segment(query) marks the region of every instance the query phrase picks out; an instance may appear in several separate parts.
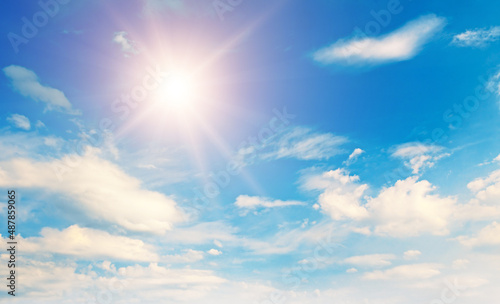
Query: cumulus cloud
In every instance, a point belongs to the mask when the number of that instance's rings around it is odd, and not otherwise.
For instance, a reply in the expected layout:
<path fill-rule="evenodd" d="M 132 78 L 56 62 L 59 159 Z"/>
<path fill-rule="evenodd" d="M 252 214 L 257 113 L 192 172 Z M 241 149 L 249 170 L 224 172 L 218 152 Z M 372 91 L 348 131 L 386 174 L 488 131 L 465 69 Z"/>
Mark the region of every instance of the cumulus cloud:
<path fill-rule="evenodd" d="M 395 259 L 396 257 L 395 255 L 391 254 L 373 254 L 369 255 L 355 256 L 344 259 L 344 263 L 350 264 L 358 266 L 371 267 L 375 267 L 386 266 L 391 265 L 391 260 Z"/>
<path fill-rule="evenodd" d="M 336 169 L 324 173 L 318 176 L 312 176 L 306 180 L 304 187 L 309 190 L 323 190 L 318 199 L 319 205 L 323 211 L 335 220 L 350 219 L 360 220 L 368 217 L 368 211 L 361 204 L 361 199 L 364 193 L 368 189 L 368 185 L 358 183 L 359 177 L 355 175 L 350 175 L 345 169 Z"/>
<path fill-rule="evenodd" d="M 443 266 L 438 264 L 428 264 L 424 263 L 422 264 L 402 265 L 387 270 L 381 271 L 375 271 L 364 274 L 364 279 L 373 280 L 400 280 L 423 279 L 428 279 L 435 276 L 439 275 L 441 272 L 438 270 Z"/>
<path fill-rule="evenodd" d="M 175 201 L 161 193 L 147 190 L 143 188 L 139 180 L 126 174 L 116 165 L 99 157 L 95 150 L 88 149 L 84 155 L 68 155 L 60 159 L 44 162 L 35 161 L 25 158 L 16 158 L 0 163 L 0 186 L 18 187 L 39 189 L 59 196 L 74 208 L 81 210 L 90 217 L 119 225 L 128 230 L 161 233 L 171 229 L 173 224 L 182 220 L 183 215 L 177 206 Z"/>
<path fill-rule="evenodd" d="M 271 208 L 291 206 L 305 205 L 305 203 L 298 201 L 291 201 L 273 200 L 266 198 L 255 196 L 241 195 L 236 198 L 235 204 L 238 208 L 243 209 L 248 209 L 252 210 L 258 208 Z"/>
<path fill-rule="evenodd" d="M 382 189 L 376 197 L 365 196 L 364 192 L 368 189 L 368 185 L 359 183 L 359 176 L 351 175 L 343 168 L 308 177 L 304 183 L 304 188 L 310 190 L 320 190 L 324 191 L 318 197 L 319 207 L 334 220 L 343 220 L 348 219 L 369 224 L 373 227 L 375 234 L 394 237 L 409 237 L 428 233 L 436 235 L 444 235 L 449 232 L 448 228 L 456 206 L 456 198 L 450 197 L 442 197 L 433 193 L 436 189 L 432 184 L 425 180 L 419 181 L 417 176 L 410 177 L 404 180 L 397 181 L 393 186 Z"/>
<path fill-rule="evenodd" d="M 476 236 L 472 237 L 466 236 L 461 236 L 456 239 L 462 244 L 469 247 L 473 247 L 490 245 L 500 245 L 500 224 L 496 221 L 480 230 Z"/>
<path fill-rule="evenodd" d="M 436 188 L 429 182 L 425 180 L 418 181 L 416 177 L 410 177 L 406 179 L 398 181 L 393 186 L 383 189 L 377 197 L 368 199 L 367 208 L 370 212 L 371 218 L 376 222 L 375 233 L 381 235 L 386 235 L 396 237 L 403 237 L 416 236 L 424 233 L 428 233 L 436 235 L 445 235 L 449 233 L 449 225 L 456 202 L 456 198 L 448 197 L 441 197 L 437 194 L 433 194 Z"/>
<path fill-rule="evenodd" d="M 422 169 L 429 168 L 433 167 L 437 161 L 444 157 L 449 156 L 449 154 L 443 152 L 444 148 L 440 146 L 427 144 L 423 144 L 418 142 L 412 142 L 396 146 L 391 156 L 405 160 L 405 165 L 413 170 L 413 174 L 418 174 Z"/>
<path fill-rule="evenodd" d="M 23 247 L 23 252 L 42 254 L 48 253 L 75 256 L 81 259 L 104 259 L 106 258 L 119 260 L 132 261 L 153 262 L 158 260 L 158 257 L 153 246 L 145 244 L 143 241 L 122 236 L 111 235 L 107 232 L 99 230 L 79 227 L 78 225 L 73 225 L 63 230 L 60 230 L 46 227 L 41 230 L 40 237 L 30 237 L 22 239 Z"/>
<path fill-rule="evenodd" d="M 7 121 L 14 125 L 17 129 L 18 128 L 25 130 L 30 130 L 31 126 L 30 121 L 26 116 L 18 114 L 11 114 L 7 119 Z"/>
<path fill-rule="evenodd" d="M 135 42 L 131 40 L 127 37 L 128 33 L 124 31 L 120 31 L 115 33 L 112 41 L 120 45 L 123 52 L 126 57 L 127 57 L 131 54 L 137 54 L 139 53 L 137 49 L 136 50 Z"/>
<path fill-rule="evenodd" d="M 213 249 L 213 248 L 209 250 L 208 249 L 207 253 L 214 256 L 217 256 L 222 254 L 222 252 L 216 249 Z"/>
<path fill-rule="evenodd" d="M 75 115 L 80 114 L 80 111 L 74 110 L 71 104 L 62 91 L 41 84 L 36 74 L 30 70 L 21 66 L 11 65 L 3 69 L 4 73 L 11 81 L 13 89 L 22 95 L 30 98 L 36 101 L 41 101 L 46 104 L 45 109 L 47 111 L 51 111 L 53 110 Z"/>
<path fill-rule="evenodd" d="M 461 47 L 486 47 L 489 43 L 497 41 L 500 37 L 500 26 L 495 26 L 493 27 L 480 29 L 468 30 L 462 33 L 458 34 L 453 37 L 452 44 Z"/>
<path fill-rule="evenodd" d="M 365 35 L 359 35 L 345 39 L 341 39 L 329 46 L 318 50 L 313 55 L 313 59 L 318 62 L 324 64 L 340 63 L 350 65 L 375 65 L 390 62 L 407 60 L 413 57 L 419 53 L 424 45 L 438 32 L 443 28 L 446 23 L 444 18 L 432 14 L 423 16 L 415 20 L 409 22 L 402 27 L 392 32 L 382 36 L 376 37 L 368 37 Z"/>

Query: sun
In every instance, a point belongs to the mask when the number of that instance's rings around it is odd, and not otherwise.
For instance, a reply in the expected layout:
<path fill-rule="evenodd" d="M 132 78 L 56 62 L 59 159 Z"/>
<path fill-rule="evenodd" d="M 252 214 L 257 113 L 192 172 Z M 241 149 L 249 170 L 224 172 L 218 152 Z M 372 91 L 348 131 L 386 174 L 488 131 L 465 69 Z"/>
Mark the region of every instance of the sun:
<path fill-rule="evenodd" d="M 196 98 L 196 85 L 194 77 L 185 72 L 176 71 L 174 72 L 170 72 L 164 81 L 159 87 L 157 97 L 157 101 L 162 104 L 169 106 L 169 107 L 182 108 L 190 107 Z"/>

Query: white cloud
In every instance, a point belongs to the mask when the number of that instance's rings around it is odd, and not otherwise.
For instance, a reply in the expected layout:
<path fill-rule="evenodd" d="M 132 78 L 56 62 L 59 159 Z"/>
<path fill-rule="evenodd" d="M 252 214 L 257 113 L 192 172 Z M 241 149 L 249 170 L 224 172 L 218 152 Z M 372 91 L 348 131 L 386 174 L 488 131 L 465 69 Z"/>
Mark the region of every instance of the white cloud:
<path fill-rule="evenodd" d="M 417 259 L 421 254 L 422 253 L 418 250 L 409 250 L 405 252 L 404 253 L 404 259 L 408 260 Z"/>
<path fill-rule="evenodd" d="M 436 194 L 432 194 L 436 188 L 426 180 L 418 181 L 416 177 L 410 177 L 404 180 L 397 181 L 394 186 L 382 190 L 377 197 L 368 199 L 367 208 L 371 215 L 371 219 L 376 222 L 375 233 L 381 235 L 386 235 L 396 237 L 406 237 L 415 236 L 425 233 L 430 233 L 436 235 L 444 235 L 449 233 L 448 227 L 457 199 L 450 197 L 443 198 Z"/>
<path fill-rule="evenodd" d="M 483 47 L 492 42 L 497 41 L 500 37 L 500 26 L 495 26 L 487 29 L 486 28 L 480 29 L 470 30 L 466 30 L 465 32 L 455 35 L 452 42 L 454 44 L 461 47 Z"/>
<path fill-rule="evenodd" d="M 286 158 L 293 158 L 301 160 L 324 160 L 344 152 L 341 146 L 347 142 L 347 138 L 341 136 L 337 136 L 331 133 L 314 133 L 311 129 L 302 127 L 295 127 L 274 135 L 273 137 L 262 142 L 254 145 L 241 148 L 237 151 L 236 161 L 243 164 L 251 164 L 255 159 L 272 160 Z"/>
<path fill-rule="evenodd" d="M 337 169 L 306 178 L 303 187 L 308 190 L 323 190 L 318 199 L 321 209 L 333 219 L 338 220 L 349 219 L 372 225 L 375 234 L 394 237 L 409 237 L 429 233 L 436 235 L 444 235 L 449 232 L 448 227 L 455 209 L 456 198 L 450 197 L 442 197 L 432 193 L 436 188 L 426 180 L 419 181 L 417 176 L 410 177 L 404 180 L 397 181 L 393 186 L 382 189 L 376 197 L 365 196 L 364 192 L 368 189 L 368 185 L 359 183 L 359 176 L 351 175 L 344 169 Z M 370 233 L 364 229 L 365 234 Z"/>
<path fill-rule="evenodd" d="M 41 254 L 49 253 L 75 256 L 81 259 L 102 259 L 107 258 L 119 260 L 133 261 L 152 262 L 157 261 L 158 257 L 153 246 L 145 244 L 143 241 L 122 236 L 118 236 L 112 235 L 107 232 L 88 228 L 82 228 L 77 225 L 73 225 L 61 231 L 47 227 L 42 229 L 40 233 L 41 237 L 30 237 L 22 239 L 23 247 L 23 252 Z"/>
<path fill-rule="evenodd" d="M 31 126 L 30 121 L 26 116 L 18 114 L 11 114 L 7 119 L 7 121 L 14 125 L 16 127 L 25 130 L 30 130 Z"/>
<path fill-rule="evenodd" d="M 171 255 L 166 255 L 161 257 L 161 261 L 168 264 L 176 264 L 185 263 L 189 264 L 202 260 L 204 257 L 204 253 L 201 251 L 194 250 L 190 249 L 186 249 L 188 250 L 185 250 L 184 254 Z M 149 261 L 153 263 L 153 260 Z"/>
<path fill-rule="evenodd" d="M 367 273 L 364 276 L 365 279 L 372 280 L 399 280 L 424 279 L 428 279 L 435 276 L 440 274 L 439 268 L 443 267 L 438 264 L 423 264 L 402 265 L 387 270 L 381 271 L 375 271 Z"/>
<path fill-rule="evenodd" d="M 409 59 L 417 55 L 425 44 L 438 32 L 445 26 L 445 19 L 432 14 L 423 16 L 415 20 L 409 22 L 402 27 L 388 34 L 378 37 L 368 37 L 359 35 L 348 39 L 342 39 L 329 46 L 316 51 L 313 55 L 314 60 L 323 64 L 341 63 L 351 65 L 373 65 L 396 61 L 400 61 Z"/>
<path fill-rule="evenodd" d="M 304 187 L 309 190 L 325 190 L 319 196 L 318 201 L 323 211 L 335 220 L 350 219 L 360 220 L 368 217 L 368 212 L 361 204 L 361 199 L 364 193 L 369 187 L 365 184 L 358 184 L 359 177 L 355 175 L 351 176 L 345 169 L 336 169 L 324 173 L 318 176 L 309 177 L 304 184 Z"/>
<path fill-rule="evenodd" d="M 355 162 L 360 155 L 364 153 L 365 153 L 365 151 L 359 148 L 356 148 L 349 156 L 347 160 L 343 162 L 345 163 L 343 164 L 349 165 Z"/>
<path fill-rule="evenodd" d="M 131 40 L 127 37 L 127 32 L 123 31 L 119 32 L 114 33 L 113 41 L 121 46 L 123 52 L 124 52 L 125 56 L 129 56 L 129 54 L 137 54 L 139 53 L 137 49 L 136 50 L 135 42 Z"/>
<path fill-rule="evenodd" d="M 405 160 L 405 165 L 413 170 L 413 174 L 418 174 L 422 169 L 429 168 L 433 167 L 438 160 L 449 155 L 448 153 L 443 153 L 444 148 L 440 146 L 434 145 L 428 145 L 417 142 L 413 142 L 399 145 L 394 148 L 395 150 L 392 154 L 393 157 L 400 158 Z"/>
<path fill-rule="evenodd" d="M 260 207 L 265 208 L 270 208 L 283 207 L 290 206 L 305 205 L 305 203 L 297 201 L 289 201 L 273 200 L 266 198 L 256 196 L 240 195 L 236 199 L 235 204 L 238 208 L 245 209 L 255 209 Z"/>
<path fill-rule="evenodd" d="M 359 271 L 355 268 L 349 268 L 351 269 L 347 269 L 346 272 L 347 273 L 356 273 Z"/>
<path fill-rule="evenodd" d="M 355 265 L 357 266 L 374 267 L 386 266 L 391 265 L 391 261 L 389 260 L 392 260 L 396 258 L 396 256 L 392 254 L 373 254 L 369 255 L 355 256 L 344 259 L 344 263 Z"/>
<path fill-rule="evenodd" d="M 21 66 L 11 65 L 3 69 L 6 76 L 11 80 L 13 88 L 22 95 L 30 98 L 38 102 L 39 101 L 46 103 L 45 110 L 50 111 L 55 110 L 75 115 L 82 114 L 78 111 L 73 109 L 71 104 L 62 91 L 43 85 L 39 82 L 38 76 L 32 71 Z"/>
<path fill-rule="evenodd" d="M 458 260 L 454 260 L 452 264 L 453 269 L 465 269 L 470 262 L 469 260 L 465 259 L 456 259 Z"/>
<path fill-rule="evenodd" d="M 223 246 L 221 242 L 217 240 L 215 240 L 213 241 L 214 245 L 215 245 L 220 248 L 224 247 Z"/>
<path fill-rule="evenodd" d="M 95 151 L 88 149 L 85 155 L 68 155 L 63 158 L 47 162 L 40 162 L 24 158 L 17 158 L 4 162 L 0 162 L 0 185 L 4 186 L 40 189 L 59 196 L 74 208 L 80 209 L 90 217 L 117 224 L 128 230 L 156 233 L 163 233 L 171 228 L 174 223 L 182 221 L 183 215 L 173 200 L 160 193 L 143 189 L 140 181 L 128 175 L 117 166 L 110 162 L 100 158 Z"/>
<path fill-rule="evenodd" d="M 213 248 L 209 250 L 208 249 L 207 253 L 214 256 L 217 256 L 222 254 L 222 252 L 216 249 L 213 249 Z"/>
<path fill-rule="evenodd" d="M 456 239 L 462 244 L 469 247 L 473 247 L 489 245 L 500 245 L 500 223 L 494 222 L 489 225 L 483 228 L 475 237 L 461 236 Z"/>

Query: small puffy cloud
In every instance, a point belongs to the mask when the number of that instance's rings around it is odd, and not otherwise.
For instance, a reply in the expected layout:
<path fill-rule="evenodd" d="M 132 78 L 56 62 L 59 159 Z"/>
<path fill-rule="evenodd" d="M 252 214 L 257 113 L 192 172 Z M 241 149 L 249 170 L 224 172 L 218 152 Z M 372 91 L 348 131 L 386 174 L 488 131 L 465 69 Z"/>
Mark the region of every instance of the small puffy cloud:
<path fill-rule="evenodd" d="M 337 63 L 351 65 L 376 65 L 390 62 L 407 60 L 413 57 L 419 53 L 424 45 L 438 32 L 443 28 L 446 22 L 444 18 L 432 14 L 423 16 L 415 20 L 409 22 L 402 27 L 392 32 L 382 36 L 376 37 L 368 37 L 362 33 L 356 35 L 352 38 L 342 39 L 327 47 L 320 49 L 313 54 L 313 59 L 318 62 L 324 64 L 330 64 Z"/>
<path fill-rule="evenodd" d="M 465 236 L 461 236 L 456 239 L 462 244 L 469 247 L 487 246 L 496 245 L 500 245 L 500 223 L 494 222 L 489 225 L 483 228 L 477 235 L 473 237 Z"/>
<path fill-rule="evenodd" d="M 408 260 L 417 259 L 421 254 L 422 253 L 418 250 L 409 250 L 405 252 L 404 253 L 404 259 Z"/>
<path fill-rule="evenodd" d="M 30 130 L 31 126 L 30 121 L 26 116 L 18 114 L 11 114 L 7 119 L 7 121 L 14 125 L 17 128 L 25 130 Z"/>
<path fill-rule="evenodd" d="M 405 165 L 413 170 L 413 174 L 418 174 L 422 169 L 429 168 L 433 167 L 438 160 L 449 155 L 448 153 L 443 153 L 444 148 L 440 146 L 434 145 L 424 144 L 417 142 L 412 142 L 396 146 L 391 156 L 405 160 Z"/>
<path fill-rule="evenodd" d="M 213 249 L 213 248 L 209 250 L 208 249 L 207 253 L 214 256 L 217 256 L 222 254 L 222 252 L 216 249 Z"/>
<path fill-rule="evenodd" d="M 184 216 L 174 200 L 158 192 L 148 190 L 143 188 L 140 180 L 130 176 L 114 164 L 99 157 L 95 150 L 90 149 L 83 155 L 68 155 L 60 159 L 45 162 L 24 158 L 11 159 L 0 163 L 0 186 L 19 187 L 34 189 L 42 189 L 46 192 L 56 195 L 91 218 L 102 220 L 112 224 L 117 224 L 128 230 L 156 233 L 163 233 L 168 230 L 172 229 L 173 224 L 182 220 Z"/>
<path fill-rule="evenodd" d="M 213 241 L 214 245 L 215 245 L 220 248 L 224 247 L 223 246 L 221 242 L 217 240 L 215 240 Z"/>
<path fill-rule="evenodd" d="M 304 188 L 308 190 L 323 190 L 318 199 L 319 205 L 323 211 L 335 220 L 350 219 L 360 220 L 368 217 L 368 213 L 365 207 L 361 206 L 361 199 L 364 193 L 368 189 L 368 185 L 358 183 L 359 177 L 355 175 L 351 175 L 344 169 L 337 169 L 322 173 L 323 174 L 310 177 L 305 181 Z"/>
<path fill-rule="evenodd" d="M 493 27 L 480 29 L 468 30 L 462 33 L 458 34 L 453 37 L 452 44 L 461 47 L 486 47 L 489 43 L 497 41 L 500 37 L 500 26 L 495 26 Z"/>
<path fill-rule="evenodd" d="M 11 65 L 3 69 L 5 74 L 11 81 L 13 89 L 22 95 L 30 98 L 38 102 L 39 101 L 46 103 L 45 110 L 48 111 L 54 110 L 75 115 L 82 114 L 78 111 L 73 109 L 71 104 L 62 91 L 41 84 L 36 74 L 30 70 L 21 66 Z"/>
<path fill-rule="evenodd" d="M 392 254 L 373 254 L 369 255 L 355 256 L 344 259 L 344 263 L 345 263 L 358 266 L 371 267 L 376 267 L 392 265 L 391 264 L 390 260 L 392 260 L 396 258 L 396 256 Z"/>
<path fill-rule="evenodd" d="M 387 270 L 381 271 L 375 271 L 364 274 L 364 279 L 371 280 L 400 280 L 423 279 L 428 279 L 432 277 L 436 276 L 440 274 L 439 270 L 442 266 L 438 264 L 427 264 L 422 264 L 402 265 Z"/>
<path fill-rule="evenodd" d="M 122 50 L 126 57 L 127 57 L 131 54 L 137 54 L 139 53 L 137 49 L 136 50 L 135 42 L 131 40 L 126 36 L 128 36 L 127 32 L 123 31 L 122 31 L 114 33 L 113 41 L 121 46 Z"/>
<path fill-rule="evenodd" d="M 346 272 L 347 273 L 356 273 L 359 271 L 355 268 L 349 268 L 351 269 L 347 269 Z"/>
<path fill-rule="evenodd" d="M 359 148 L 356 148 L 349 156 L 347 160 L 343 162 L 345 163 L 343 164 L 349 165 L 355 162 L 361 154 L 365 153 L 365 151 Z"/>
<path fill-rule="evenodd" d="M 291 206 L 306 205 L 302 202 L 296 201 L 291 201 L 273 200 L 266 198 L 255 196 L 241 195 L 237 197 L 235 204 L 238 208 L 243 209 L 250 209 L 250 210 L 258 208 L 271 208 Z"/>
<path fill-rule="evenodd" d="M 74 256 L 80 259 L 102 259 L 106 258 L 111 259 L 130 261 L 153 262 L 158 260 L 158 257 L 153 246 L 145 244 L 143 241 L 122 236 L 116 236 L 104 231 L 87 228 L 82 228 L 77 225 L 73 225 L 61 231 L 56 229 L 46 227 L 41 230 L 40 237 L 31 237 L 22 239 L 23 247 L 23 252 L 35 254 L 43 254 L 48 253 Z"/>

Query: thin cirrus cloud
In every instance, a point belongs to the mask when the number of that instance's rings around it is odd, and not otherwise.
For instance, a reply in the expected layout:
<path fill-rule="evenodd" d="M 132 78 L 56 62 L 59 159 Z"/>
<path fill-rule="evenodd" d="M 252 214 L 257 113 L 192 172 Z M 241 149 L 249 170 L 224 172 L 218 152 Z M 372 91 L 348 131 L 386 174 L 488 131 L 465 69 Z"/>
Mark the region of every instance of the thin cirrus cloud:
<path fill-rule="evenodd" d="M 74 115 L 80 115 L 80 111 L 74 109 L 69 101 L 63 92 L 57 89 L 41 84 L 37 75 L 32 71 L 21 66 L 11 65 L 3 69 L 4 74 L 10 79 L 13 89 L 22 95 L 30 98 L 36 101 L 40 101 L 45 103 L 45 111 L 59 111 Z"/>
<path fill-rule="evenodd" d="M 405 166 L 412 169 L 412 174 L 418 174 L 424 169 L 433 167 L 437 161 L 444 157 L 448 156 L 451 154 L 443 152 L 444 149 L 445 148 L 437 145 L 425 144 L 418 142 L 412 142 L 408 143 L 402 144 L 393 148 L 394 151 L 391 156 L 397 158 L 403 159 Z"/>
<path fill-rule="evenodd" d="M 31 127 L 30 121 L 26 116 L 18 114 L 11 114 L 7 119 L 7 121 L 14 125 L 17 128 L 29 131 Z"/>
<path fill-rule="evenodd" d="M 491 43 L 496 41 L 500 39 L 500 26 L 494 26 L 494 27 L 478 29 L 470 30 L 466 30 L 465 32 L 458 34 L 453 37 L 452 44 L 461 47 L 484 47 Z"/>
<path fill-rule="evenodd" d="M 444 18 L 431 14 L 422 16 L 409 22 L 400 28 L 390 33 L 378 37 L 356 36 L 349 38 L 339 40 L 329 46 L 317 50 L 313 55 L 313 59 L 322 64 L 367 65 L 377 65 L 386 63 L 411 59 L 419 53 L 424 45 L 438 32 L 444 27 L 446 22 Z"/>
<path fill-rule="evenodd" d="M 345 152 L 342 146 L 349 141 L 345 136 L 340 136 L 330 133 L 323 133 L 315 132 L 311 129 L 306 127 L 294 127 L 277 134 L 271 139 L 265 141 L 257 145 L 253 145 L 248 147 L 240 148 L 235 155 L 235 161 L 241 164 L 246 165 L 250 164 L 258 160 L 264 160 L 268 161 L 280 159 L 317 160 L 326 160 L 334 156 Z"/>

